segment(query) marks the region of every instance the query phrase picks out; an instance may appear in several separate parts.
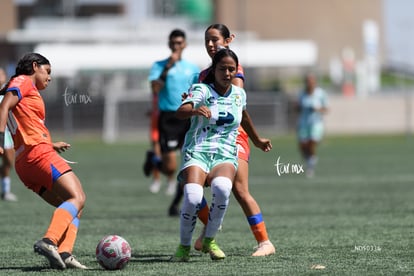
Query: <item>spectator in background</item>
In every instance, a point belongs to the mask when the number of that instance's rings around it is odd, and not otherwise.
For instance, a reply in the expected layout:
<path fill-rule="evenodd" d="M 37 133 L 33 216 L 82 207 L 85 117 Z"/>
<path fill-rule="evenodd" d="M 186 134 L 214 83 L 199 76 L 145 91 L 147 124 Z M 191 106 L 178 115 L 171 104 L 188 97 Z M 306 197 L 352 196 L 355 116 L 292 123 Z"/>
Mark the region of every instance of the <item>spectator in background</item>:
<path fill-rule="evenodd" d="M 327 112 L 327 97 L 325 91 L 319 87 L 317 87 L 317 81 L 315 75 L 308 73 L 304 79 L 305 86 L 303 91 L 300 93 L 297 106 L 299 113 L 297 132 L 299 147 L 301 153 L 306 162 L 306 173 L 307 177 L 313 177 L 316 165 L 318 160 L 316 150 L 317 146 L 322 139 L 324 131 L 323 114 Z"/>
<path fill-rule="evenodd" d="M 182 94 L 188 90 L 192 83 L 196 83 L 199 69 L 196 65 L 182 58 L 183 52 L 187 45 L 185 32 L 176 28 L 169 35 L 168 45 L 171 51 L 171 55 L 166 59 L 155 62 L 152 66 L 149 76 L 149 80 L 151 84 L 152 93 L 158 96 L 158 103 L 159 117 L 158 121 L 159 139 L 161 159 L 152 150 L 147 152 L 146 159 L 143 167 L 145 176 L 149 176 L 154 168 L 158 168 L 162 173 L 166 175 L 169 181 L 166 193 L 172 196 L 176 190 L 177 182 L 175 179 L 175 175 L 177 168 L 176 151 L 181 148 L 186 133 L 189 127 L 190 120 L 179 120 L 175 115 L 176 111 L 182 102 Z M 169 210 L 170 215 L 178 215 L 178 210 Z"/>
<path fill-rule="evenodd" d="M 0 168 L 1 184 L 1 199 L 5 201 L 12 201 L 10 202 L 18 201 L 16 195 L 11 192 L 11 180 L 10 175 L 12 167 L 14 163 L 14 147 L 12 138 L 7 126 L 5 130 L 4 153 L 1 157 L 2 163 Z M 4 69 L 0 67 L 0 90 L 7 82 L 7 75 Z M 0 103 L 4 96 L 0 94 Z"/>

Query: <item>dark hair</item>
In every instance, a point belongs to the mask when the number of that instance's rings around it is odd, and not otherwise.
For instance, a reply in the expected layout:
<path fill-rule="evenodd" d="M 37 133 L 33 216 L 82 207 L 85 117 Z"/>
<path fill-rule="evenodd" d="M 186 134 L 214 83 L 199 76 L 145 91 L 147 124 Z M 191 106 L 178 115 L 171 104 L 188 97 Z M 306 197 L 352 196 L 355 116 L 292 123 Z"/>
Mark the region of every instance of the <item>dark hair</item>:
<path fill-rule="evenodd" d="M 180 29 L 175 29 L 172 31 L 171 32 L 169 36 L 169 40 L 173 39 L 171 38 L 180 37 L 184 37 L 182 38 L 186 39 L 186 35 L 184 31 Z"/>
<path fill-rule="evenodd" d="M 214 83 L 215 80 L 214 71 L 218 63 L 225 57 L 230 57 L 234 60 L 236 64 L 236 68 L 238 68 L 238 64 L 239 64 L 237 55 L 231 50 L 226 48 L 219 50 L 214 56 L 212 62 L 212 64 L 206 77 L 203 82 L 204 83 L 208 84 L 209 83 Z"/>
<path fill-rule="evenodd" d="M 226 25 L 217 23 L 218 24 L 213 24 L 208 27 L 205 32 L 205 34 L 208 30 L 213 29 L 214 29 L 218 30 L 221 35 L 226 39 L 226 38 L 230 38 L 231 35 L 229 30 L 227 26 Z"/>
<path fill-rule="evenodd" d="M 47 59 L 43 56 L 37 53 L 27 53 L 19 60 L 15 70 L 15 74 L 11 77 L 7 84 L 0 90 L 0 94 L 4 95 L 4 94 L 8 87 L 12 79 L 20 75 L 32 75 L 34 72 L 33 68 L 33 64 L 34 62 L 38 64 L 39 65 L 50 65 L 50 63 L 48 59 Z"/>

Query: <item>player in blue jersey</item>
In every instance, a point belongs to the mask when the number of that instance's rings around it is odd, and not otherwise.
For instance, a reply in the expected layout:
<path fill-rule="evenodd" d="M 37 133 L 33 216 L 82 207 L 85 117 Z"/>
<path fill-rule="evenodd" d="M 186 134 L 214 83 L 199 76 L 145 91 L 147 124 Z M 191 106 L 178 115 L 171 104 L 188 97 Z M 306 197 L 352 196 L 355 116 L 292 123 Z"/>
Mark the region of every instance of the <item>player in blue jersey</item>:
<path fill-rule="evenodd" d="M 147 157 L 144 166 L 144 172 L 146 176 L 150 175 L 153 168 L 159 166 L 160 171 L 168 177 L 168 183 L 167 194 L 172 195 L 176 189 L 175 173 L 177 169 L 176 150 L 181 149 L 185 134 L 189 126 L 189 120 L 180 120 L 175 117 L 175 113 L 182 102 L 182 93 L 187 91 L 191 84 L 196 83 L 199 71 L 198 66 L 182 58 L 182 54 L 186 46 L 186 35 L 184 31 L 176 29 L 170 33 L 168 44 L 172 54 L 167 58 L 154 63 L 150 71 L 149 77 L 152 93 L 158 95 L 158 103 L 159 117 L 158 121 L 159 139 L 159 143 L 161 151 L 161 159 L 151 151 L 147 152 Z M 158 187 L 152 187 L 153 190 Z"/>
<path fill-rule="evenodd" d="M 184 201 L 182 205 L 180 219 L 180 244 L 171 260 L 176 261 L 188 261 L 193 231 L 197 220 L 197 214 L 203 198 L 203 188 L 206 182 L 211 188 L 213 196 L 209 213 L 209 218 L 202 243 L 202 252 L 209 253 L 212 260 L 220 260 L 225 258 L 225 254 L 218 246 L 215 240 L 216 234 L 222 222 L 228 206 L 232 185 L 238 166 L 237 152 L 238 148 L 236 142 L 239 126 L 242 125 L 251 138 L 253 143 L 264 151 L 269 151 L 272 146 L 270 140 L 259 137 L 246 110 L 246 95 L 245 90 L 232 84 L 238 68 L 238 59 L 235 53 L 227 48 L 217 52 L 213 58 L 212 68 L 203 83 L 192 85 L 187 97 L 177 111 L 177 117 L 181 119 L 191 119 L 191 125 L 186 135 L 182 151 L 182 163 L 180 173 L 184 187 Z"/>
<path fill-rule="evenodd" d="M 299 115 L 297 132 L 300 151 L 306 162 L 306 175 L 309 177 L 313 177 L 315 168 L 317 161 L 316 149 L 323 136 L 324 131 L 323 114 L 327 112 L 327 99 L 325 91 L 319 87 L 317 87 L 317 82 L 315 77 L 312 73 L 305 76 L 305 90 L 300 94 L 298 102 L 298 109 L 300 113 Z"/>

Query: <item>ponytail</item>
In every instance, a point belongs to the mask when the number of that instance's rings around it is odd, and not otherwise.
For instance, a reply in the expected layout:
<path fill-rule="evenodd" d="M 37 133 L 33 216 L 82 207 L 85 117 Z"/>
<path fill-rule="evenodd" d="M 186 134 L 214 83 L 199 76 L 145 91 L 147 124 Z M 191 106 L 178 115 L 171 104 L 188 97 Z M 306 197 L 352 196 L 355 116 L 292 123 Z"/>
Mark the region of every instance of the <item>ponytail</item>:
<path fill-rule="evenodd" d="M 13 79 L 19 75 L 13 75 L 9 80 L 0 90 L 0 95 L 5 95 L 6 91 L 10 84 Z"/>

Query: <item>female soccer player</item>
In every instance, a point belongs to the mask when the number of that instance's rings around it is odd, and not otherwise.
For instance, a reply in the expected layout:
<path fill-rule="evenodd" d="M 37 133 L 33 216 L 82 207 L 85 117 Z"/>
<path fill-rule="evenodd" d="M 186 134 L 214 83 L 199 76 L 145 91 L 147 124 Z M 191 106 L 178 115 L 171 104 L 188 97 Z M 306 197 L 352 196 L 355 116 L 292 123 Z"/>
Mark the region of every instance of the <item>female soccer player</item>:
<path fill-rule="evenodd" d="M 238 59 L 235 53 L 228 49 L 223 49 L 214 56 L 212 66 L 203 83 L 192 86 L 187 97 L 177 111 L 177 117 L 183 119 L 191 118 L 191 126 L 186 134 L 182 154 L 182 162 L 180 174 L 183 178 L 184 188 L 184 201 L 181 209 L 180 222 L 180 244 L 175 254 L 172 258 L 173 261 L 188 261 L 191 244 L 192 235 L 195 225 L 198 210 L 203 198 L 203 190 L 206 180 L 211 187 L 213 196 L 208 221 L 202 243 L 202 252 L 209 253 L 212 260 L 220 260 L 225 258 L 225 254 L 218 246 L 214 238 L 223 220 L 228 205 L 231 188 L 237 169 L 237 151 L 236 140 L 238 132 L 238 127 L 242 124 L 253 139 L 255 145 L 265 151 L 269 151 L 272 147 L 270 141 L 259 137 L 254 128 L 246 109 L 246 94 L 242 88 L 232 85 L 238 66 Z"/>
<path fill-rule="evenodd" d="M 258 245 L 252 256 L 263 256 L 270 255 L 275 253 L 275 248 L 268 237 L 267 231 L 259 205 L 250 193 L 248 187 L 248 163 L 250 155 L 250 148 L 248 140 L 248 135 L 243 127 L 239 127 L 239 134 L 236 141 L 238 150 L 238 167 L 234 181 L 232 190 L 234 195 L 242 208 Z M 212 59 L 219 49 L 224 47 L 228 48 L 234 37 L 226 26 L 222 24 L 213 24 L 206 29 L 205 34 L 205 46 L 208 54 Z M 237 71 L 232 83 L 237 86 L 243 88 L 244 78 L 243 69 L 239 63 Z M 208 215 L 208 206 L 204 200 L 203 205 L 199 213 L 199 217 L 203 222 L 207 223 Z M 201 72 L 198 80 L 202 82 L 211 70 L 211 66 Z M 195 250 L 201 250 L 201 240 L 204 233 L 202 233 L 195 243 Z"/>
<path fill-rule="evenodd" d="M 307 74 L 304 81 L 305 85 L 304 91 L 299 95 L 298 106 L 299 113 L 297 133 L 299 142 L 299 148 L 302 155 L 306 162 L 306 177 L 313 177 L 315 168 L 317 161 L 316 149 L 323 136 L 324 129 L 323 120 L 322 121 L 323 114 L 327 112 L 327 99 L 326 94 L 323 89 L 317 87 L 317 82 L 315 76 L 312 74 Z"/>
<path fill-rule="evenodd" d="M 68 164 L 57 154 L 68 149 L 70 145 L 64 142 L 52 143 L 49 132 L 44 123 L 45 119 L 45 106 L 39 91 L 46 88 L 51 80 L 51 66 L 49 61 L 43 56 L 37 53 L 28 53 L 20 59 L 15 70 L 15 74 L 0 92 L 5 97 L 0 105 L 0 154 L 4 154 L 4 131 L 7 124 L 12 135 L 16 154 L 15 161 L 16 173 L 24 184 L 48 203 L 56 207 L 49 226 L 43 238 L 34 244 L 34 251 L 47 258 L 52 268 L 60 269 L 71 268 L 87 269 L 75 259 L 72 253 L 78 230 L 80 217 L 86 198 L 81 183 Z"/>

